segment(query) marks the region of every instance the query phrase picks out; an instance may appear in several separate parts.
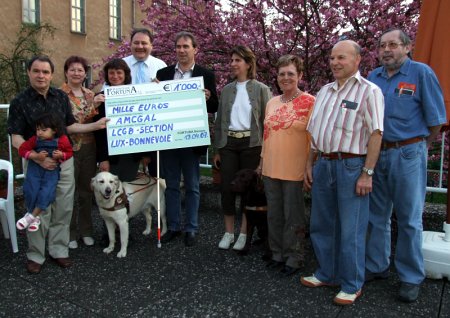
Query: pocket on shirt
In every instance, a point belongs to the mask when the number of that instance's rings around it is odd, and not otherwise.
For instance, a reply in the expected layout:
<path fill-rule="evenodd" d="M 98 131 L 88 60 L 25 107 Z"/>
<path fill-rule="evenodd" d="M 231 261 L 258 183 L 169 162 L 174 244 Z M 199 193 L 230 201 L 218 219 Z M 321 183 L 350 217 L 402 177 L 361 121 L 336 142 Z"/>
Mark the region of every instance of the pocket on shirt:
<path fill-rule="evenodd" d="M 391 117 L 406 121 L 410 119 L 415 114 L 412 110 L 413 105 L 415 105 L 415 96 L 403 94 L 404 95 L 391 95 L 387 96 L 386 101 L 386 105 L 390 105 L 390 107 L 385 107 L 385 113 L 387 117 Z"/>
<path fill-rule="evenodd" d="M 356 114 L 356 110 L 351 109 L 339 108 L 339 113 L 335 122 L 334 127 L 339 129 L 343 129 L 344 131 L 351 132 L 353 131 L 353 125 L 349 125 L 350 122 L 353 122 L 352 117 L 357 115 Z"/>

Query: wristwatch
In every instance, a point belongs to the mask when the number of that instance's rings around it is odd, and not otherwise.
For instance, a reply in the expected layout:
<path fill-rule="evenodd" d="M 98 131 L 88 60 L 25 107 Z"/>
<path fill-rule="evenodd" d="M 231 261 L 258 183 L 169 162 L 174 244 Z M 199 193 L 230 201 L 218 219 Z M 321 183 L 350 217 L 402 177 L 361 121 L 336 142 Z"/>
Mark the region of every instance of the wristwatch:
<path fill-rule="evenodd" d="M 362 170 L 364 172 L 369 176 L 373 176 L 374 174 L 374 170 L 372 169 L 368 169 L 370 168 L 363 167 Z"/>

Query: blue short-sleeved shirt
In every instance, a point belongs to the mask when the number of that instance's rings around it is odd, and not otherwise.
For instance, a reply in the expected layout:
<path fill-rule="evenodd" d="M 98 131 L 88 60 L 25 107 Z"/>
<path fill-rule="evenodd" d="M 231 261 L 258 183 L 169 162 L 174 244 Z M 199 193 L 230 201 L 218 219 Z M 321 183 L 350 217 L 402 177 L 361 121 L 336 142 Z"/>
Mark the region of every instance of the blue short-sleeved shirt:
<path fill-rule="evenodd" d="M 425 137 L 429 135 L 429 131 L 428 127 L 437 126 L 446 123 L 446 114 L 442 91 L 437 78 L 435 74 L 431 68 L 425 64 L 413 61 L 408 58 L 403 64 L 398 72 L 389 78 L 383 66 L 376 69 L 369 75 L 368 79 L 380 87 L 385 98 L 385 106 L 383 139 L 390 142 L 404 140 L 415 137 Z"/>

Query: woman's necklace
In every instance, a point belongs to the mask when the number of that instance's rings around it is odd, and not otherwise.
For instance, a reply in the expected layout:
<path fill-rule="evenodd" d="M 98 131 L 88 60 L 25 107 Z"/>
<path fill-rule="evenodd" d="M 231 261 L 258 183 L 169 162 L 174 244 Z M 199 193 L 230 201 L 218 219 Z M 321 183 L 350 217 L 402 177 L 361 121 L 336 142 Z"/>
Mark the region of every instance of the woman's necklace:
<path fill-rule="evenodd" d="M 286 104 L 292 101 L 299 96 L 300 92 L 301 91 L 297 90 L 296 94 L 291 98 L 287 100 L 285 99 L 284 98 L 284 94 L 280 96 L 280 99 L 282 103 L 286 103 Z"/>

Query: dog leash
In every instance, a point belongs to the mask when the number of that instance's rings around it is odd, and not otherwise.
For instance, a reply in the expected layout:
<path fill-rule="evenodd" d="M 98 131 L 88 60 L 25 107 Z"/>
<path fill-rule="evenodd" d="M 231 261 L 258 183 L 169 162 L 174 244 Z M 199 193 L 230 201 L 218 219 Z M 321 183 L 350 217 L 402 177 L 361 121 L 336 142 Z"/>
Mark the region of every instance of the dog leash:
<path fill-rule="evenodd" d="M 144 187 L 137 190 L 133 192 L 129 193 L 127 193 L 127 196 L 129 196 L 144 190 L 152 186 L 157 183 L 157 178 L 155 178 L 149 175 L 146 176 L 149 178 L 148 182 L 143 184 L 141 183 L 134 183 L 128 182 L 128 184 L 133 185 L 140 186 L 144 186 Z M 155 182 L 151 183 L 153 179 L 153 181 Z"/>

